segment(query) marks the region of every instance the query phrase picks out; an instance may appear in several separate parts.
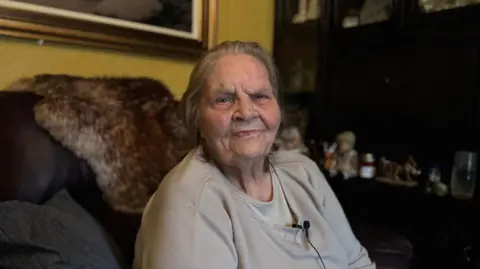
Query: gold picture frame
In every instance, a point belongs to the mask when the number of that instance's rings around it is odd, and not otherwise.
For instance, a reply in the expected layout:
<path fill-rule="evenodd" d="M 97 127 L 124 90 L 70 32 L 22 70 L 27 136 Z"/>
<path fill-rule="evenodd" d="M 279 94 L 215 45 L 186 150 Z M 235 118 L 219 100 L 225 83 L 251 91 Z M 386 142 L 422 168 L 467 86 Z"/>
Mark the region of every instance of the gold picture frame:
<path fill-rule="evenodd" d="M 217 12 L 217 0 L 190 0 L 192 14 L 190 32 L 166 27 L 132 21 L 90 13 L 87 13 L 30 3 L 22 0 L 0 0 L 0 35 L 19 38 L 24 38 L 50 42 L 87 46 L 148 54 L 152 55 L 197 57 L 216 42 Z M 36 1 L 39 2 L 48 2 L 48 0 Z"/>

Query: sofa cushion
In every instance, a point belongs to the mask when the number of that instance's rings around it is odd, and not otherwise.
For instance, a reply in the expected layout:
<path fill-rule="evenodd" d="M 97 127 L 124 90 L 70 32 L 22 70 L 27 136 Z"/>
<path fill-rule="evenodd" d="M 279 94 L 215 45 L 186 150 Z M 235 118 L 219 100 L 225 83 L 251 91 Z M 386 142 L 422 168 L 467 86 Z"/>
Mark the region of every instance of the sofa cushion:
<path fill-rule="evenodd" d="M 117 247 L 99 224 L 80 206 L 71 198 L 67 191 L 61 191 L 43 205 L 38 205 L 27 202 L 11 201 L 0 203 L 0 268 L 32 269 L 37 268 L 96 268 L 107 269 L 126 268 L 125 263 L 119 252 Z"/>

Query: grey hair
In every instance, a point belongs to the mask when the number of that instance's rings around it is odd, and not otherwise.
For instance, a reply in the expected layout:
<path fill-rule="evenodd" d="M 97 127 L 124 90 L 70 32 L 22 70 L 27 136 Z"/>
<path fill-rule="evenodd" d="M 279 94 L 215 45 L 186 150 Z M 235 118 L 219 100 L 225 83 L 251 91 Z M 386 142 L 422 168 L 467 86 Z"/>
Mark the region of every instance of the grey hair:
<path fill-rule="evenodd" d="M 199 105 L 206 80 L 216 63 L 222 56 L 234 54 L 243 54 L 251 56 L 260 61 L 265 67 L 267 71 L 269 79 L 275 98 L 279 99 L 279 77 L 277 69 L 271 56 L 256 42 L 234 41 L 226 41 L 217 45 L 206 53 L 195 66 L 190 76 L 188 86 L 182 97 L 180 109 L 180 113 L 187 128 L 191 133 L 196 145 L 200 145 L 200 124 Z"/>

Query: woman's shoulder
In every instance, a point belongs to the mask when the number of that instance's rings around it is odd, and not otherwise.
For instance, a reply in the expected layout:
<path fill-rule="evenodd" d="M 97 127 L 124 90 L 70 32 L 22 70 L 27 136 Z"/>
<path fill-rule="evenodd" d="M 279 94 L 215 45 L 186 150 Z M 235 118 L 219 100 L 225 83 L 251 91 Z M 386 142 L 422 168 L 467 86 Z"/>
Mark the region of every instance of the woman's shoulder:
<path fill-rule="evenodd" d="M 165 176 L 154 196 L 152 199 L 159 200 L 166 207 L 197 206 L 206 188 L 205 187 L 210 181 L 215 180 L 219 176 L 220 172 L 217 167 L 202 158 L 201 150 L 197 149 L 193 150 Z"/>
<path fill-rule="evenodd" d="M 296 151 L 279 150 L 279 151 L 274 152 L 273 156 L 273 162 L 275 166 L 280 167 L 291 167 L 295 166 L 303 168 L 313 172 L 320 171 L 317 165 L 312 159 L 305 155 Z"/>
<path fill-rule="evenodd" d="M 313 187 L 314 189 L 318 186 L 322 184 L 325 179 L 323 174 L 316 163 L 311 159 L 307 156 L 297 152 L 289 151 L 278 151 L 273 154 L 272 163 L 273 167 L 283 175 L 280 179 L 285 182 L 296 182 L 301 185 Z"/>

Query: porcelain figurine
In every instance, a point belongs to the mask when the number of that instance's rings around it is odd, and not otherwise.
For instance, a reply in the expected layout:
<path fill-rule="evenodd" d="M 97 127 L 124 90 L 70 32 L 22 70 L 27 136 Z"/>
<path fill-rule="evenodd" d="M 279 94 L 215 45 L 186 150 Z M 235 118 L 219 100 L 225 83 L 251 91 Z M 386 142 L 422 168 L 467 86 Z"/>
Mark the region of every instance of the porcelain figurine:
<path fill-rule="evenodd" d="M 358 158 L 358 154 L 354 147 L 355 147 L 356 137 L 354 133 L 350 131 L 346 131 L 337 135 L 336 139 L 336 143 L 337 147 L 333 155 L 332 162 L 330 166 L 329 172 L 331 176 L 342 175 L 344 179 L 348 179 L 354 177 L 358 175 L 358 166 L 359 162 Z"/>

